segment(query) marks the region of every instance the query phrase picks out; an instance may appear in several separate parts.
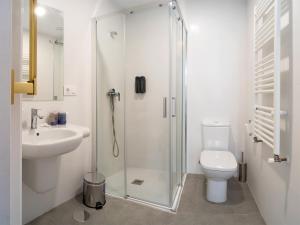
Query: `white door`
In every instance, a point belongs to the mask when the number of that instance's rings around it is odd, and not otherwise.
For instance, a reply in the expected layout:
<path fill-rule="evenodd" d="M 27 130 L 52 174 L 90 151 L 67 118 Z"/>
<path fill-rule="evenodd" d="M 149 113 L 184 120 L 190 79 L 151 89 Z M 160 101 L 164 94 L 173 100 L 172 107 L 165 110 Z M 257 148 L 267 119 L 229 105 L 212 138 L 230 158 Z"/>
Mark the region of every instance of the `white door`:
<path fill-rule="evenodd" d="M 20 39 L 20 33 L 17 24 L 21 24 L 18 21 L 20 11 L 19 8 L 19 1 L 1 0 L 0 3 L 0 81 L 0 200 L 0 225 L 7 225 L 11 224 L 16 225 L 21 225 L 21 173 L 20 122 L 20 101 L 19 97 L 16 98 L 15 105 L 11 106 L 11 96 L 10 92 L 11 84 L 11 68 L 15 68 L 16 72 L 18 72 L 20 45 L 18 44 Z"/>

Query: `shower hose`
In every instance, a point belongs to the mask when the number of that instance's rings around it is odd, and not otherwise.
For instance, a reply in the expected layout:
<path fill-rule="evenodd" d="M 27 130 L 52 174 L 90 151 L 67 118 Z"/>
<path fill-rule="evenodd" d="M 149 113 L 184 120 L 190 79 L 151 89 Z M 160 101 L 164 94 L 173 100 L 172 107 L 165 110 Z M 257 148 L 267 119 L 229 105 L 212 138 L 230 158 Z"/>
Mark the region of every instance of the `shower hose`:
<path fill-rule="evenodd" d="M 113 155 L 116 159 L 119 155 L 119 147 L 118 142 L 116 137 L 115 124 L 115 109 L 114 100 L 114 96 L 111 96 L 110 98 L 112 114 L 112 120 L 113 136 Z"/>

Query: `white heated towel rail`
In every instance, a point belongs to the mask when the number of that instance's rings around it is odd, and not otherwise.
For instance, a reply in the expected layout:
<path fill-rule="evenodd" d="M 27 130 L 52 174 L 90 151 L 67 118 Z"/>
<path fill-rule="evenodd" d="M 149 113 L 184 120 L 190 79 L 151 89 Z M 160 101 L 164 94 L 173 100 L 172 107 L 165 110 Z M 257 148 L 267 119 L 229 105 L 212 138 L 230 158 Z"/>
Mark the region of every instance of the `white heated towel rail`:
<path fill-rule="evenodd" d="M 255 6 L 255 34 L 254 43 L 255 47 L 254 90 L 254 116 L 253 120 L 254 140 L 256 142 L 261 142 L 273 149 L 274 155 L 273 161 L 277 162 L 286 161 L 286 158 L 280 158 L 280 127 L 281 115 L 287 114 L 283 111 L 281 111 L 280 99 L 281 93 L 280 81 L 281 71 L 280 65 L 281 61 L 281 22 L 281 0 L 258 0 Z"/>

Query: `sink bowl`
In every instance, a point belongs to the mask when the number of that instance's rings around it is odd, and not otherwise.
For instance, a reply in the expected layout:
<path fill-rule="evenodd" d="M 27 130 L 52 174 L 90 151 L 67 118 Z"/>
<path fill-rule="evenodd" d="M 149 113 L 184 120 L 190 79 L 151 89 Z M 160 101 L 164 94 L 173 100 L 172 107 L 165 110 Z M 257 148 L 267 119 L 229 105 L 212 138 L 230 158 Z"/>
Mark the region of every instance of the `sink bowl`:
<path fill-rule="evenodd" d="M 89 137 L 90 133 L 88 128 L 75 125 L 67 125 L 63 127 L 40 127 L 36 130 L 23 130 L 22 135 L 23 169 L 23 182 L 34 191 L 37 193 L 45 193 L 55 189 L 58 179 L 59 169 L 61 161 L 61 155 L 71 152 L 78 148 L 84 138 Z"/>
<path fill-rule="evenodd" d="M 23 141 L 22 145 L 23 151 L 23 159 L 38 159 L 42 158 L 53 157 L 68 153 L 74 150 L 79 146 L 82 141 L 83 137 L 83 133 L 76 129 L 66 128 L 43 128 L 45 129 L 31 130 L 27 130 L 23 131 L 22 136 Z"/>

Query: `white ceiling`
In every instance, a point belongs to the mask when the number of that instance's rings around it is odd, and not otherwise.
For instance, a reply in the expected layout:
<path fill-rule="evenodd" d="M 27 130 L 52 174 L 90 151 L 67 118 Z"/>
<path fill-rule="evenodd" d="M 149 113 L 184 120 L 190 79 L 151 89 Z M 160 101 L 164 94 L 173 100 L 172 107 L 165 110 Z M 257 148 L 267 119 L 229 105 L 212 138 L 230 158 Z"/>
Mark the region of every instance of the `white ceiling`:
<path fill-rule="evenodd" d="M 114 2 L 121 8 L 124 9 L 130 9 L 141 6 L 145 5 L 158 3 L 165 2 L 169 2 L 169 0 L 111 0 Z"/>

